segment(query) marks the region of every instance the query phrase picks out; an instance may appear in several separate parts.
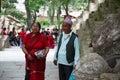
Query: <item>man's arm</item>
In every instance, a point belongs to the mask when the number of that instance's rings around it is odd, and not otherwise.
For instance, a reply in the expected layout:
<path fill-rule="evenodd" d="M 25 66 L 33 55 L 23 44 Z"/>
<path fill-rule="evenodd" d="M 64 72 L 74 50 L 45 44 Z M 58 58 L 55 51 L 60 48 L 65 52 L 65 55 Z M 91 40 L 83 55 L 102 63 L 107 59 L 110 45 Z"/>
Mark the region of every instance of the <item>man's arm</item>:
<path fill-rule="evenodd" d="M 74 41 L 75 54 L 74 61 L 74 65 L 76 65 L 77 64 L 80 57 L 80 53 L 79 40 L 77 36 Z"/>

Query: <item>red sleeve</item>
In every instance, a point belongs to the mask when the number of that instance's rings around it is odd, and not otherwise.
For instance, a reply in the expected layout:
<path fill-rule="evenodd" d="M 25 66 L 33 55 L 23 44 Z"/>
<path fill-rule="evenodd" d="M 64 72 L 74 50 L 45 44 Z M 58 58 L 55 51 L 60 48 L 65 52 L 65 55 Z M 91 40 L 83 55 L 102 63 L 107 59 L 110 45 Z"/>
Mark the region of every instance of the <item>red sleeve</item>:
<path fill-rule="evenodd" d="M 28 39 L 29 34 L 26 34 L 23 39 L 23 44 L 27 44 L 26 43 Z"/>
<path fill-rule="evenodd" d="M 26 44 L 26 35 L 23 40 L 23 43 L 21 44 Z"/>
<path fill-rule="evenodd" d="M 45 35 L 43 35 L 43 40 L 45 47 L 48 47 L 48 41 Z"/>

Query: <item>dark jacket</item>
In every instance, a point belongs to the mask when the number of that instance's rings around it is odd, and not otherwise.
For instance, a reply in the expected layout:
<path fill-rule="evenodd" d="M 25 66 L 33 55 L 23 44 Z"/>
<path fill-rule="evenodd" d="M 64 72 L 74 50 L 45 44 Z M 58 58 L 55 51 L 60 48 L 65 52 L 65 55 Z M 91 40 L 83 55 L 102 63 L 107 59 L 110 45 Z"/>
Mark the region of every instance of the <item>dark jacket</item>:
<path fill-rule="evenodd" d="M 74 45 L 74 41 L 76 37 L 79 37 L 74 33 L 72 31 L 72 34 L 69 41 L 68 42 L 66 46 L 66 58 L 69 64 L 70 63 L 74 61 L 75 52 Z M 61 44 L 63 34 L 61 34 L 60 37 L 58 44 L 58 47 L 56 57 L 58 60 L 58 54 Z"/>

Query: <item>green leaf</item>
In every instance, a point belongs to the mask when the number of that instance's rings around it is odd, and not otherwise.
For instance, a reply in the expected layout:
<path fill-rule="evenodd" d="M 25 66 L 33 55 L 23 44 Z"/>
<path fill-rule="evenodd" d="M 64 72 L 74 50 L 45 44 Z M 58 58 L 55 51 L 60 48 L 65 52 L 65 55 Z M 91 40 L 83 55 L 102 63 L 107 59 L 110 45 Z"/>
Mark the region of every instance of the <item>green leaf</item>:
<path fill-rule="evenodd" d="M 9 0 L 10 3 L 18 3 L 17 0 Z"/>

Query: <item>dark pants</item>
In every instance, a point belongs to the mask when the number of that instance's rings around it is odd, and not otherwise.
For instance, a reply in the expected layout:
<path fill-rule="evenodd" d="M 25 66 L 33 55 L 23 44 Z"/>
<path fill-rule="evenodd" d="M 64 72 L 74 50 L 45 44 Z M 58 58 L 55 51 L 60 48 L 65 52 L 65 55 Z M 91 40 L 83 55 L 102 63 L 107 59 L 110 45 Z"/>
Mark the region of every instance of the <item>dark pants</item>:
<path fill-rule="evenodd" d="M 73 66 L 70 66 L 59 64 L 59 80 L 69 80 L 69 77 L 73 69 Z"/>

